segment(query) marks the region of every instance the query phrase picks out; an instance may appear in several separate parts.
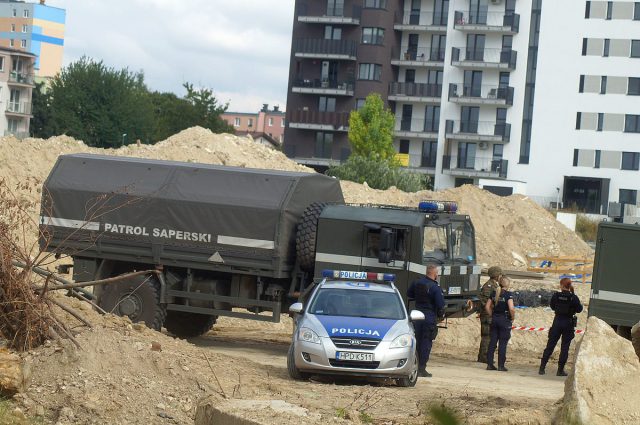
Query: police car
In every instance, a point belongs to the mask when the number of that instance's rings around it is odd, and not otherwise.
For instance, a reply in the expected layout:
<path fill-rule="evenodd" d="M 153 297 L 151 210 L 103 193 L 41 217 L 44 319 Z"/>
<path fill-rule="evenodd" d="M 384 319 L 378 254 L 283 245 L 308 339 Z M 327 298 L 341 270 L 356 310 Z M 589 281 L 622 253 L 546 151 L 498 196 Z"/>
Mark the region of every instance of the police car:
<path fill-rule="evenodd" d="M 416 385 L 418 368 L 415 337 L 412 321 L 425 319 L 423 313 L 414 310 L 408 315 L 401 296 L 393 283 L 395 276 L 390 274 L 363 272 L 325 270 L 322 275 L 323 279 L 316 287 L 305 305 L 297 302 L 290 307 L 290 312 L 297 313 L 294 332 L 287 359 L 288 372 L 292 379 L 305 379 L 314 374 L 348 375 L 395 379 L 399 386 L 409 387 Z"/>

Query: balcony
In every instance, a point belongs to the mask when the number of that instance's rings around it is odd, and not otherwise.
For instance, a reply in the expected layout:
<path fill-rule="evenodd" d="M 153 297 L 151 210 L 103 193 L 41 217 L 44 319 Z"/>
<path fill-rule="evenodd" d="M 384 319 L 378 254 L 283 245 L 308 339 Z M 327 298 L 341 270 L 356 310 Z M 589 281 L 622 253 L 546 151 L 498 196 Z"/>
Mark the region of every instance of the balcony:
<path fill-rule="evenodd" d="M 25 138 L 30 137 L 30 135 L 28 131 L 17 131 L 5 130 L 4 135 L 5 136 L 12 136 L 16 138 L 21 140 Z"/>
<path fill-rule="evenodd" d="M 462 68 L 483 69 L 515 70 L 517 57 L 517 52 L 510 49 L 469 49 L 462 47 L 452 47 L 452 53 L 451 64 Z"/>
<path fill-rule="evenodd" d="M 359 25 L 360 21 L 362 8 L 359 6 L 354 6 L 350 9 L 342 7 L 331 7 L 331 6 L 324 8 L 323 6 L 317 5 L 323 8 L 324 12 L 320 11 L 318 7 L 310 7 L 305 3 L 300 6 L 298 14 L 298 22 L 321 24 L 330 24 L 335 25 L 339 24 L 346 25 Z"/>
<path fill-rule="evenodd" d="M 513 87 L 503 87 L 486 85 L 476 86 L 471 86 L 460 83 L 450 83 L 448 97 L 449 101 L 463 105 L 479 106 L 486 105 L 509 106 L 513 105 L 513 97 L 514 91 Z"/>
<path fill-rule="evenodd" d="M 31 102 L 23 102 L 7 101 L 6 114 L 27 116 L 31 115 Z"/>
<path fill-rule="evenodd" d="M 328 112 L 304 110 L 294 110 L 291 114 L 287 121 L 290 128 L 314 130 L 327 131 L 339 131 L 344 132 L 348 131 L 349 119 L 350 112 Z"/>
<path fill-rule="evenodd" d="M 490 158 L 460 157 L 447 155 L 443 157 L 443 174 L 466 177 L 494 178 L 507 179 L 508 164 L 508 160 L 494 160 Z"/>
<path fill-rule="evenodd" d="M 356 42 L 351 40 L 338 40 L 316 39 L 308 39 L 294 39 L 294 51 L 295 57 L 306 58 L 328 59 L 347 60 L 356 60 L 357 51 Z"/>
<path fill-rule="evenodd" d="M 419 118 L 403 118 L 396 120 L 396 125 L 394 131 L 394 135 L 398 137 L 412 137 L 423 138 L 421 137 L 437 138 L 439 127 L 439 121 L 427 120 Z"/>
<path fill-rule="evenodd" d="M 21 73 L 13 71 L 9 73 L 8 84 L 13 85 L 31 86 L 32 88 L 34 85 L 34 75 L 27 73 Z"/>
<path fill-rule="evenodd" d="M 507 14 L 499 12 L 486 12 L 482 13 L 471 11 L 455 11 L 454 20 L 454 28 L 463 31 L 492 33 L 509 34 L 517 34 L 519 30 L 519 25 L 520 15 L 511 13 Z"/>
<path fill-rule="evenodd" d="M 420 32 L 446 32 L 447 22 L 447 14 L 435 14 L 431 12 L 406 12 L 402 15 L 396 15 L 394 27 L 395 30 Z"/>
<path fill-rule="evenodd" d="M 388 99 L 391 101 L 416 102 L 423 103 L 440 103 L 440 100 L 442 92 L 442 84 L 436 84 L 415 83 L 397 82 L 391 82 L 389 86 L 389 92 Z"/>
<path fill-rule="evenodd" d="M 453 140 L 477 142 L 509 142 L 510 138 L 510 132 L 511 126 L 507 123 L 499 123 L 487 121 L 474 121 L 446 120 L 446 137 Z"/>
<path fill-rule="evenodd" d="M 337 80 L 305 79 L 297 79 L 293 81 L 292 92 L 297 93 L 316 94 L 342 96 L 353 96 L 355 83 L 354 80 Z"/>
<path fill-rule="evenodd" d="M 392 54 L 391 64 L 398 66 L 400 65 L 416 67 L 438 67 L 442 68 L 444 65 L 445 49 L 415 48 L 405 48 L 398 52 L 395 48 Z"/>

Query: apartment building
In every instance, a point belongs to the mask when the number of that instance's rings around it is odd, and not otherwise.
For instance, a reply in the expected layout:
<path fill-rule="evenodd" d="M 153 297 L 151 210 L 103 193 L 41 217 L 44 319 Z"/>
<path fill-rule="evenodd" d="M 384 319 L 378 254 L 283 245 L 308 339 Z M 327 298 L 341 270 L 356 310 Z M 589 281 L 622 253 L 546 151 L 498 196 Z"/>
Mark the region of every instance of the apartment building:
<path fill-rule="evenodd" d="M 285 112 L 280 110 L 278 105 L 269 110 L 269 104 L 263 104 L 262 109 L 257 113 L 229 112 L 225 112 L 221 117 L 230 125 L 234 127 L 236 134 L 263 134 L 276 141 L 281 145 L 283 143 L 285 124 Z"/>
<path fill-rule="evenodd" d="M 297 0 L 295 9 L 288 95 L 285 153 L 301 163 L 321 168 L 349 157 L 348 115 L 371 92 L 380 93 L 396 115 L 395 148 L 408 159 L 408 168 L 431 175 L 438 190 L 471 183 L 501 195 L 522 192 L 546 206 L 558 200 L 600 213 L 608 202 L 634 198 L 629 184 L 637 186 L 638 176 L 620 167 L 634 167 L 638 159 L 629 150 L 636 135 L 630 133 L 635 119 L 632 94 L 636 88 L 634 49 L 640 36 L 636 2 L 554 2 L 538 0 Z M 592 186 L 600 184 L 597 208 L 581 198 L 594 198 Z M 610 100 L 593 91 L 603 77 Z M 598 143 L 616 147 L 617 154 L 597 150 Z M 626 101 L 619 104 L 623 84 L 632 89 L 625 91 Z M 634 178 L 634 184 L 621 182 L 626 178 Z M 600 119 L 603 133 L 597 130 Z M 605 39 L 609 50 L 605 56 Z M 610 132 L 619 128 L 619 135 Z"/>
<path fill-rule="evenodd" d="M 15 0 L 0 0 L 0 47 L 4 47 L 22 50 L 34 54 L 36 58 L 35 65 L 35 76 L 37 80 L 55 76 L 62 68 L 66 13 L 64 9 L 47 6 L 43 0 L 38 3 L 32 3 Z"/>
<path fill-rule="evenodd" d="M 34 87 L 34 73 L 35 55 L 19 50 L 4 48 L 0 48 L 0 135 L 11 135 L 21 138 L 28 137 L 30 121 L 32 113 L 31 108 L 32 91 Z"/>

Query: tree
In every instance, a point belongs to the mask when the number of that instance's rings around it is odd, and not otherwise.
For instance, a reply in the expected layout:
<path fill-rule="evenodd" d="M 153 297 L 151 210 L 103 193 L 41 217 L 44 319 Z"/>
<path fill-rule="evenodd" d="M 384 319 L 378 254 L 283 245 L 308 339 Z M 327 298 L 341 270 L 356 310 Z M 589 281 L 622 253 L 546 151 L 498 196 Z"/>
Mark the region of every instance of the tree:
<path fill-rule="evenodd" d="M 154 121 L 151 99 L 144 83 L 143 73 L 133 73 L 126 69 L 118 70 L 105 66 L 102 61 L 98 62 L 83 56 L 81 59 L 70 64 L 52 79 L 50 90 L 50 124 L 44 128 L 50 128 L 53 134 L 66 134 L 82 140 L 89 146 L 104 147 L 113 147 L 139 139 L 145 142 L 150 142 Z"/>
<path fill-rule="evenodd" d="M 33 137 L 46 138 L 51 137 L 53 134 L 51 127 L 51 94 L 44 82 L 38 82 L 32 92 L 32 106 L 33 116 L 30 122 L 30 132 Z"/>
<path fill-rule="evenodd" d="M 379 94 L 375 93 L 371 93 L 366 98 L 363 106 L 360 110 L 351 112 L 349 120 L 349 131 L 348 135 L 352 148 L 353 155 L 395 162 L 395 150 L 393 146 L 393 131 L 395 123 L 395 118 L 392 112 L 387 108 L 385 108 L 384 103 Z"/>
<path fill-rule="evenodd" d="M 204 88 L 197 90 L 194 89 L 192 84 L 186 83 L 182 85 L 187 91 L 185 98 L 193 106 L 195 114 L 196 122 L 192 125 L 198 125 L 202 127 L 207 128 L 216 133 L 225 132 L 233 133 L 234 129 L 223 120 L 220 116 L 228 109 L 228 104 L 220 105 L 210 89 Z"/>

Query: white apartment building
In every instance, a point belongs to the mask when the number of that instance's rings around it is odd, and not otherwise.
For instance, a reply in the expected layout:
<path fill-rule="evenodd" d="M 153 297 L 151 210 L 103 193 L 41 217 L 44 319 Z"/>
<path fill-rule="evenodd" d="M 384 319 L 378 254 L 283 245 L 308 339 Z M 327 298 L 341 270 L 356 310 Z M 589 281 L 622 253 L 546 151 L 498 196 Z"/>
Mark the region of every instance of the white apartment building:
<path fill-rule="evenodd" d="M 32 112 L 31 106 L 32 100 L 32 92 L 34 88 L 34 69 L 35 55 L 20 50 L 4 48 L 0 48 L 0 135 L 12 135 L 20 138 L 29 137 L 29 129 Z"/>

